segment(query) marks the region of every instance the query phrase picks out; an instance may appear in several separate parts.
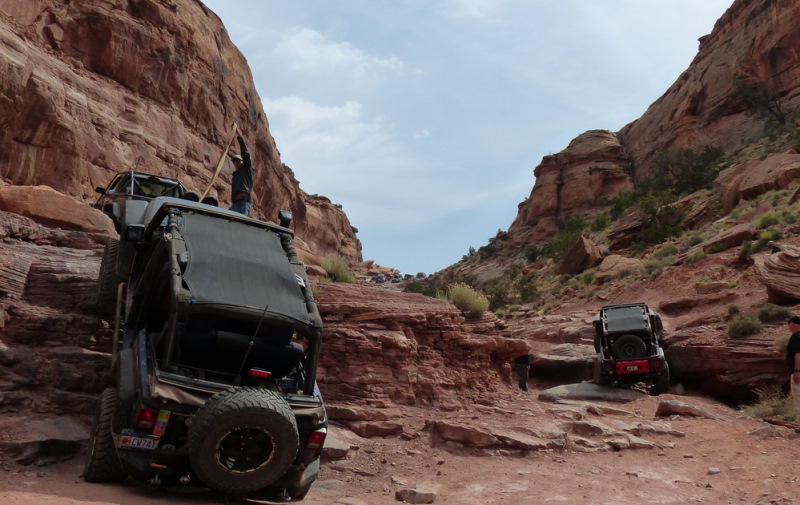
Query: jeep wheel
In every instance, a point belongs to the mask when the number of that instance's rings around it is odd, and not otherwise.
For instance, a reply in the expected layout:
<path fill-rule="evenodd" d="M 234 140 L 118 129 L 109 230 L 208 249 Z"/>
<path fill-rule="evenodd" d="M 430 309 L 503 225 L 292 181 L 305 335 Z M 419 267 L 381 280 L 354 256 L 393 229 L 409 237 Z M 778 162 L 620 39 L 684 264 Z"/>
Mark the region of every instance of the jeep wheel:
<path fill-rule="evenodd" d="M 124 281 L 123 277 L 117 273 L 117 260 L 119 245 L 119 241 L 115 239 L 111 239 L 106 245 L 101 264 L 100 271 L 97 283 L 96 298 L 96 307 L 98 311 L 104 314 L 111 314 L 115 312 L 117 300 L 117 290 L 120 283 Z"/>
<path fill-rule="evenodd" d="M 189 460 L 198 477 L 209 487 L 222 492 L 241 494 L 257 491 L 271 484 L 284 475 L 296 456 L 299 444 L 299 437 L 296 422 L 291 408 L 278 394 L 266 389 L 239 387 L 222 392 L 214 396 L 195 414 L 188 436 Z"/>
<path fill-rule="evenodd" d="M 640 338 L 635 335 L 629 334 L 624 334 L 616 339 L 613 345 L 613 349 L 615 354 L 614 359 L 629 359 L 642 358 L 647 356 L 647 349 L 645 344 Z"/>
<path fill-rule="evenodd" d="M 601 369 L 600 361 L 598 360 L 594 363 L 593 380 L 594 384 L 607 387 L 611 385 L 611 381 L 604 375 L 602 374 Z"/>
<path fill-rule="evenodd" d="M 661 394 L 667 393 L 670 385 L 670 372 L 668 364 L 664 360 L 662 371 L 660 375 L 656 379 L 653 386 L 652 391 L 652 396 L 657 396 Z"/>
<path fill-rule="evenodd" d="M 89 442 L 89 454 L 85 464 L 83 475 L 85 481 L 95 483 L 120 482 L 126 478 L 126 473 L 123 468 L 115 447 L 111 428 L 116 402 L 116 389 L 108 388 L 103 391 L 94 419 L 92 431 Z"/>

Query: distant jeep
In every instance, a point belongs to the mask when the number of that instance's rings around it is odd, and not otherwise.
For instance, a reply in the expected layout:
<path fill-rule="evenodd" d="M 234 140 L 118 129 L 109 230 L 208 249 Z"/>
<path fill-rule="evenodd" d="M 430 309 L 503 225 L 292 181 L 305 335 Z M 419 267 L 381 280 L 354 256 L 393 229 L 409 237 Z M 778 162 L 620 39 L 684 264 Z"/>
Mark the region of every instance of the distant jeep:
<path fill-rule="evenodd" d="M 132 245 L 140 238 L 145 210 L 150 201 L 157 197 L 181 197 L 187 192 L 180 180 L 136 171 L 128 171 L 117 174 L 106 188 L 97 187 L 95 191 L 101 195 L 93 207 L 101 209 L 112 221 L 122 240 L 112 239 L 106 244 L 97 285 L 97 309 L 103 313 L 109 313 L 113 311 L 118 285 L 126 279 L 132 266 L 134 252 Z"/>
<path fill-rule="evenodd" d="M 651 394 L 657 395 L 667 392 L 670 382 L 670 374 L 663 350 L 660 346 L 659 341 L 663 331 L 662 319 L 644 303 L 625 304 L 603 306 L 594 319 L 595 336 L 594 343 L 597 354 L 594 377 L 595 383 L 599 385 L 613 386 L 624 384 L 647 383 L 650 387 Z"/>
<path fill-rule="evenodd" d="M 288 212 L 280 213 L 281 226 L 248 218 L 235 212 L 182 199 L 158 197 L 146 207 L 139 239 L 133 243 L 135 259 L 118 301 L 111 369 L 117 383 L 103 392 L 91 431 L 89 453 L 82 476 L 89 482 L 120 482 L 128 476 L 149 486 L 198 486 L 248 498 L 286 500 L 303 498 L 318 475 L 328 419 L 316 379 L 323 324 L 304 268 L 295 251 Z"/>

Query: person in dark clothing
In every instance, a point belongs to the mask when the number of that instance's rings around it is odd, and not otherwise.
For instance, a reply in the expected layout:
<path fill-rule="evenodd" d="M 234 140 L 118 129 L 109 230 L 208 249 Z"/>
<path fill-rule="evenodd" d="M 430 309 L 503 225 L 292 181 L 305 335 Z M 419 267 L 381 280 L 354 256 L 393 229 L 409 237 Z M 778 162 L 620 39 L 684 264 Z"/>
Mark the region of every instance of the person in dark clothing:
<path fill-rule="evenodd" d="M 528 383 L 530 362 L 530 358 L 529 354 L 525 354 L 517 357 L 514 362 L 516 371 L 519 377 L 519 382 L 518 384 L 521 389 L 526 392 L 528 391 Z"/>
<path fill-rule="evenodd" d="M 798 419 L 800 419 L 800 316 L 794 315 L 787 319 L 788 326 L 791 333 L 786 353 L 786 362 L 791 374 L 790 383 L 792 401 L 797 413 Z"/>
<path fill-rule="evenodd" d="M 231 195 L 232 205 L 229 209 L 249 217 L 251 209 L 251 196 L 254 174 L 254 168 L 251 161 L 251 157 L 242 135 L 237 135 L 237 139 L 240 147 L 240 154 L 231 156 L 235 170 L 232 177 L 232 184 Z"/>
<path fill-rule="evenodd" d="M 782 250 L 781 246 L 773 241 L 769 241 L 768 243 L 768 247 L 770 247 L 772 255 L 773 254 L 783 251 Z"/>

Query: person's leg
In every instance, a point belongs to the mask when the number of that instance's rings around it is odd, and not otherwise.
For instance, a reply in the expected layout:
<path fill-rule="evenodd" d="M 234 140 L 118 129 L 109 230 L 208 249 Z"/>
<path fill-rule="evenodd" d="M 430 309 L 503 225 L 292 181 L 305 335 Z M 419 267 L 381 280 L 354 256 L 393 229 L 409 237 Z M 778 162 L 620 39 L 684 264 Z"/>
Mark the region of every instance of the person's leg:
<path fill-rule="evenodd" d="M 528 384 L 527 386 L 528 378 L 528 365 L 518 364 L 515 366 L 519 379 L 518 386 L 524 391 L 528 391 Z"/>
<path fill-rule="evenodd" d="M 797 418 L 795 422 L 800 422 L 800 384 L 795 384 L 790 375 L 790 381 L 792 402 L 795 408 Z"/>
<path fill-rule="evenodd" d="M 235 202 L 231 205 L 230 210 L 237 212 L 246 216 L 250 216 L 249 215 L 251 208 L 251 203 L 245 200 L 240 200 Z"/>

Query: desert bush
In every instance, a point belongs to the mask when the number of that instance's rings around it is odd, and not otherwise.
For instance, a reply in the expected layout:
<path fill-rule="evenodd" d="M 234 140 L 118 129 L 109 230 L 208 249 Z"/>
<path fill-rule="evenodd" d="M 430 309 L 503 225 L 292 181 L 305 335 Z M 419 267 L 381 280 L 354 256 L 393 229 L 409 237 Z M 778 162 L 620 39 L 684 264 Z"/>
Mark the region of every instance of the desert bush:
<path fill-rule="evenodd" d="M 791 422 L 797 421 L 796 411 L 793 405 L 791 397 L 784 393 L 780 385 L 770 385 L 756 388 L 755 390 L 758 400 L 754 403 L 743 408 L 743 411 L 752 417 L 764 419 L 768 418 L 779 417 Z"/>
<path fill-rule="evenodd" d="M 537 283 L 533 279 L 529 274 L 519 279 L 516 284 L 520 299 L 524 303 L 528 303 L 538 298 L 540 295 Z"/>
<path fill-rule="evenodd" d="M 590 231 L 599 232 L 605 230 L 609 226 L 610 222 L 608 215 L 605 213 L 601 213 L 594 217 L 589 226 Z"/>
<path fill-rule="evenodd" d="M 691 264 L 701 260 L 706 257 L 705 250 L 699 249 L 689 253 L 686 260 L 686 264 Z"/>
<path fill-rule="evenodd" d="M 743 313 L 739 313 L 732 318 L 728 326 L 728 336 L 733 339 L 743 338 L 761 332 L 763 329 L 763 325 L 755 315 Z"/>
<path fill-rule="evenodd" d="M 535 262 L 539 258 L 542 253 L 541 248 L 537 245 L 533 243 L 526 245 L 524 253 L 527 260 L 531 263 Z"/>
<path fill-rule="evenodd" d="M 484 296 L 466 284 L 462 283 L 458 283 L 450 287 L 449 298 L 452 303 L 468 318 L 480 318 L 489 307 L 489 300 Z"/>
<path fill-rule="evenodd" d="M 674 242 L 667 242 L 653 252 L 652 256 L 656 259 L 660 260 L 669 257 L 675 256 L 677 253 L 677 248 Z"/>
<path fill-rule="evenodd" d="M 717 242 L 709 246 L 707 250 L 706 251 L 707 254 L 715 254 L 724 251 L 728 249 L 727 245 L 721 242 Z"/>
<path fill-rule="evenodd" d="M 484 291 L 489 301 L 488 309 L 495 312 L 499 309 L 508 305 L 508 293 L 505 284 L 500 282 L 492 282 L 484 286 Z M 499 280 L 498 277 L 495 281 Z"/>
<path fill-rule="evenodd" d="M 767 323 L 771 322 L 782 321 L 791 316 L 792 312 L 788 308 L 777 305 L 771 303 L 767 303 L 759 309 L 757 313 L 758 319 L 762 322 Z"/>
<path fill-rule="evenodd" d="M 650 176 L 649 180 L 653 188 L 672 188 L 678 195 L 688 194 L 709 187 L 716 178 L 719 171 L 718 166 L 724 159 L 724 150 L 707 145 L 702 152 L 697 153 L 689 149 L 659 150 L 655 152 L 650 169 Z"/>
<path fill-rule="evenodd" d="M 580 281 L 585 287 L 593 283 L 598 269 L 597 267 L 586 270 L 582 273 L 580 277 Z"/>
<path fill-rule="evenodd" d="M 742 311 L 741 310 L 738 306 L 734 304 L 730 304 L 729 306 L 728 304 L 728 315 L 731 316 L 735 316 L 735 315 L 740 313 Z"/>
<path fill-rule="evenodd" d="M 763 231 L 759 234 L 759 241 L 758 246 L 759 250 L 763 249 L 769 241 L 773 241 L 782 238 L 782 233 L 778 230 L 772 229 L 768 229 Z"/>
<path fill-rule="evenodd" d="M 775 225 L 779 224 L 781 222 L 780 215 L 775 212 L 768 212 L 756 217 L 753 222 L 757 229 L 763 230 Z"/>
<path fill-rule="evenodd" d="M 742 242 L 742 244 L 738 254 L 738 259 L 743 262 L 747 260 L 755 251 L 755 247 L 753 243 L 749 241 Z"/>
<path fill-rule="evenodd" d="M 322 268 L 327 272 L 329 278 L 334 282 L 349 283 L 355 283 L 355 278 L 346 259 L 342 256 L 336 255 L 334 256 L 329 256 L 322 259 L 321 264 Z"/>

